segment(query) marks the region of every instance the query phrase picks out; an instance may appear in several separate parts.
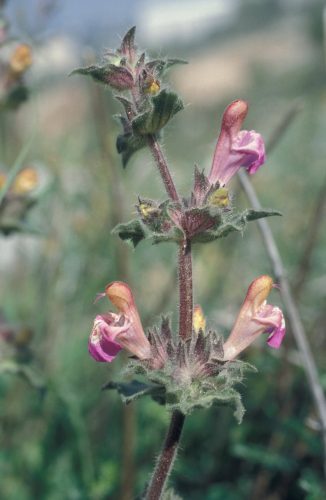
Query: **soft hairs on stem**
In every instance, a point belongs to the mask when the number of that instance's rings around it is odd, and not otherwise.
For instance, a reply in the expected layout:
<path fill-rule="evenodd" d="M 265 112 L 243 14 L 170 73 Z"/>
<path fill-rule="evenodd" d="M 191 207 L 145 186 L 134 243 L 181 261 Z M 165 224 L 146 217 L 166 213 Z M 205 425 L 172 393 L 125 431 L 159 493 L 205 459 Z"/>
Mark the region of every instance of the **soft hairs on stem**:
<path fill-rule="evenodd" d="M 160 499 L 163 492 L 177 452 L 185 417 L 179 410 L 172 413 L 170 424 L 166 438 L 151 479 L 146 496 L 146 500 L 156 500 Z M 185 239 L 180 246 L 179 251 L 178 273 L 179 279 L 179 334 L 181 338 L 185 339 L 190 336 L 192 331 L 193 311 L 193 295 L 192 272 L 191 242 Z M 168 194 L 172 201 L 179 201 L 180 199 L 171 176 L 168 165 L 158 142 L 153 135 L 148 137 L 148 143 L 158 168 Z"/>
<path fill-rule="evenodd" d="M 147 490 L 145 497 L 146 500 L 159 500 L 163 492 L 170 472 L 171 472 L 174 460 L 176 456 L 184 423 L 186 417 L 179 411 L 173 411 L 170 424 L 163 446 L 161 453 L 159 457 Z"/>

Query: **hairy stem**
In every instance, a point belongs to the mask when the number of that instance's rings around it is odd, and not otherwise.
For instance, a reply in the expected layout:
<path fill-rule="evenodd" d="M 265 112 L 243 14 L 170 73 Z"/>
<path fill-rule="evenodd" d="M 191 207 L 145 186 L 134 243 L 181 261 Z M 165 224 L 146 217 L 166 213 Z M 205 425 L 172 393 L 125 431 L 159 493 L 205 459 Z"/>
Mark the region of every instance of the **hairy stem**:
<path fill-rule="evenodd" d="M 163 492 L 176 455 L 185 419 L 185 415 L 176 409 L 172 414 L 170 424 L 161 453 L 159 457 L 148 487 L 146 495 L 146 500 L 159 500 Z M 180 244 L 179 253 L 178 271 L 179 281 L 179 334 L 182 339 L 186 339 L 191 335 L 193 318 L 193 295 L 192 272 L 191 242 L 186 239 Z M 154 135 L 148 135 L 148 144 L 163 181 L 167 193 L 172 201 L 180 203 L 180 199 L 171 176 L 168 165 L 159 144 Z"/>
<path fill-rule="evenodd" d="M 172 414 L 170 425 L 165 439 L 161 453 L 159 457 L 146 494 L 146 500 L 159 500 L 164 490 L 167 479 L 172 468 L 177 451 L 185 419 L 185 416 L 180 411 L 176 410 Z"/>
<path fill-rule="evenodd" d="M 179 336 L 184 340 L 190 337 L 192 332 L 193 316 L 193 291 L 192 266 L 191 243 L 185 239 L 179 249 Z"/>
<path fill-rule="evenodd" d="M 181 201 L 175 187 L 174 183 L 169 170 L 167 163 L 160 146 L 154 135 L 148 135 L 148 144 L 163 181 L 167 193 L 172 200 L 176 202 Z"/>

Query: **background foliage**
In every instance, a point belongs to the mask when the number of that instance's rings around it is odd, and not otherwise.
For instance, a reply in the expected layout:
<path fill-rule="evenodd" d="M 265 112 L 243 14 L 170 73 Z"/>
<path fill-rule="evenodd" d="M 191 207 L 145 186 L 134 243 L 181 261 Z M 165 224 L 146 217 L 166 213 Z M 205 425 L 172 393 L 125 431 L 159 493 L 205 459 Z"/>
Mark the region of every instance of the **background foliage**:
<path fill-rule="evenodd" d="M 27 79 L 31 98 L 15 112 L 0 113 L 0 159 L 2 170 L 8 170 L 32 135 L 32 141 L 23 163 L 37 167 L 41 185 L 39 200 L 28 216 L 28 223 L 39 230 L 40 236 L 26 235 L 1 236 L 0 271 L 1 316 L 17 332 L 32 331 L 32 341 L 10 347 L 0 340 L 0 497 L 9 500 L 130 498 L 130 487 L 138 494 L 147 479 L 167 425 L 168 415 L 152 401 L 144 399 L 124 409 L 117 394 L 99 390 L 106 381 L 117 378 L 124 361 L 104 366 L 95 363 L 87 354 L 87 339 L 95 313 L 108 307 L 104 302 L 93 305 L 94 296 L 111 280 L 126 279 L 132 284 L 145 326 L 155 323 L 161 310 L 172 313 L 176 323 L 175 248 L 168 244 L 153 247 L 145 241 L 133 252 L 110 233 L 117 222 L 130 220 L 138 196 L 164 198 L 161 184 L 146 150 L 139 152 L 124 172 L 114 146 L 118 125 L 111 117 L 119 109 L 105 90 L 86 79 L 65 77 L 74 67 L 94 59 L 95 35 L 90 29 L 88 38 L 69 38 L 64 21 L 60 31 L 60 1 L 47 10 L 40 24 L 32 24 L 23 6 L 14 2 L 5 10 L 15 33 L 33 46 L 34 64 Z M 325 351 L 325 235 L 320 226 L 325 210 L 326 105 L 324 36 L 322 22 L 322 2 L 265 2 L 241 1 L 232 25 L 211 29 L 206 36 L 167 41 L 157 52 L 187 59 L 191 64 L 173 69 L 170 80 L 187 105 L 185 110 L 176 116 L 165 134 L 164 143 L 180 191 L 189 192 L 194 162 L 208 170 L 219 126 L 219 118 L 226 104 L 237 97 L 248 99 L 251 106 L 246 128 L 255 128 L 269 140 L 290 109 L 298 110 L 295 119 L 273 148 L 266 164 L 253 180 L 263 206 L 279 209 L 284 216 L 270 221 L 296 295 L 324 386 L 326 382 Z M 242 357 L 257 366 L 259 374 L 249 373 L 242 394 L 247 411 L 242 426 L 237 425 L 228 407 L 195 412 L 186 423 L 182 449 L 173 476 L 176 491 L 187 499 L 226 499 L 255 498 L 316 500 L 323 498 L 322 445 L 316 426 L 316 413 L 290 330 L 283 349 L 276 353 L 257 344 Z M 250 224 L 242 238 L 237 234 L 194 250 L 195 301 L 201 303 L 210 321 L 224 334 L 229 330 L 252 278 L 271 271 L 255 222 Z M 108 34 L 112 45 L 117 46 L 116 33 L 124 34 L 130 19 L 116 17 L 115 29 Z M 235 180 L 231 188 L 245 208 L 248 204 Z M 92 2 L 101 18 L 102 2 Z M 33 9 L 40 9 L 41 2 L 33 2 Z M 19 363 L 8 368 L 8 359 Z M 23 364 L 25 372 L 16 373 Z"/>

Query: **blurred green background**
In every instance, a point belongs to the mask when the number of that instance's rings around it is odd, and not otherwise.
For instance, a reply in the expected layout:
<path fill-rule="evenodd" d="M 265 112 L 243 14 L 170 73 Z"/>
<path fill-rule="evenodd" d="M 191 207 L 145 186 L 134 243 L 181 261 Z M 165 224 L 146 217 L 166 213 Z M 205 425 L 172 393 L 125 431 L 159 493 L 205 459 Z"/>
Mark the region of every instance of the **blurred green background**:
<path fill-rule="evenodd" d="M 88 79 L 67 76 L 74 68 L 99 58 L 104 48 L 117 46 L 128 27 L 137 24 L 138 43 L 152 55 L 187 58 L 190 64 L 170 70 L 169 81 L 185 102 L 185 110 L 175 117 L 164 134 L 164 146 L 179 190 L 186 196 L 191 188 L 194 162 L 208 171 L 223 109 L 232 99 L 247 98 L 251 108 L 244 128 L 258 130 L 269 141 L 289 111 L 297 110 L 295 118 L 273 147 L 266 163 L 253 180 L 263 207 L 280 209 L 284 217 L 270 219 L 303 319 L 324 387 L 326 383 L 325 349 L 326 237 L 323 225 L 325 213 L 326 102 L 324 2 L 298 0 L 178 1 L 69 2 L 37 1 L 8 1 L 4 11 L 13 35 L 32 46 L 34 63 L 25 75 L 30 97 L 17 111 L 0 112 L 0 163 L 3 171 L 9 171 L 20 150 L 32 140 L 23 163 L 37 168 L 39 176 L 38 201 L 28 214 L 28 225 L 39 230 L 40 235 L 14 234 L 0 239 L 0 267 L 1 321 L 20 335 L 27 330 L 33 338 L 11 345 L 0 337 L 0 498 L 7 500 L 76 500 L 129 499 L 142 491 L 161 445 L 169 417 L 164 410 L 146 398 L 125 408 L 116 394 L 100 391 L 105 381 L 118 379 L 126 359 L 122 357 L 111 365 L 96 364 L 87 354 L 87 340 L 95 315 L 109 306 L 104 301 L 93 305 L 94 298 L 110 280 L 121 279 L 131 282 L 145 327 L 156 322 L 161 312 L 170 313 L 176 323 L 176 247 L 168 244 L 155 247 L 143 242 L 134 252 L 110 233 L 114 225 L 133 218 L 137 195 L 165 200 L 165 194 L 149 153 L 140 150 L 123 172 L 115 147 L 118 124 L 112 117 L 120 109 L 109 92 Z M 181 450 L 171 481 L 179 495 L 190 500 L 285 499 L 323 499 L 322 446 L 315 409 L 290 329 L 283 348 L 277 353 L 259 342 L 242 356 L 258 367 L 258 373 L 248 375 L 242 390 L 246 413 L 240 427 L 227 406 L 193 413 L 186 422 Z M 273 273 L 256 225 L 251 223 L 242 238 L 238 234 L 194 249 L 195 302 L 201 303 L 210 325 L 228 334 L 249 284 L 258 274 Z M 236 204 L 249 205 L 235 178 L 231 185 Z M 278 293 L 274 292 L 270 302 L 280 304 Z"/>

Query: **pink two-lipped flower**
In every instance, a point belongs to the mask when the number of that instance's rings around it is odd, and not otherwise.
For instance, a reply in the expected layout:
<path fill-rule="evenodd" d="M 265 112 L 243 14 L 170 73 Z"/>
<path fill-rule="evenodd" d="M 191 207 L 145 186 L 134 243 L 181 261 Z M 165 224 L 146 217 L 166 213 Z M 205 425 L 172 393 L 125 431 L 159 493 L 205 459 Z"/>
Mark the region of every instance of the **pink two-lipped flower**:
<path fill-rule="evenodd" d="M 208 179 L 211 184 L 215 184 L 218 182 L 220 186 L 226 185 L 235 173 L 243 166 L 250 174 L 254 174 L 265 161 L 265 147 L 263 139 L 261 135 L 254 131 L 240 130 L 248 111 L 248 105 L 246 101 L 240 100 L 236 100 L 227 107 L 223 115 L 220 134 L 218 138 Z"/>
<path fill-rule="evenodd" d="M 132 292 L 128 285 L 122 282 L 111 282 L 106 288 L 104 294 L 118 310 L 118 314 L 111 312 L 96 316 L 91 334 L 89 338 L 88 348 L 91 355 L 96 361 L 103 362 L 112 362 L 121 349 L 125 349 L 133 355 L 142 360 L 151 358 L 151 346 L 144 332 Z"/>
<path fill-rule="evenodd" d="M 285 323 L 282 311 L 276 306 L 267 304 L 266 300 L 271 290 L 274 286 L 272 278 L 266 275 L 262 275 L 254 280 L 248 288 L 247 294 L 233 328 L 223 347 L 224 351 L 224 360 L 232 360 L 262 334 L 264 333 L 268 334 L 267 344 L 273 348 L 279 348 L 285 335 Z"/>

